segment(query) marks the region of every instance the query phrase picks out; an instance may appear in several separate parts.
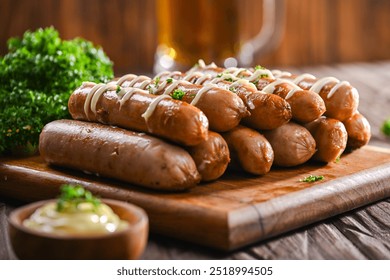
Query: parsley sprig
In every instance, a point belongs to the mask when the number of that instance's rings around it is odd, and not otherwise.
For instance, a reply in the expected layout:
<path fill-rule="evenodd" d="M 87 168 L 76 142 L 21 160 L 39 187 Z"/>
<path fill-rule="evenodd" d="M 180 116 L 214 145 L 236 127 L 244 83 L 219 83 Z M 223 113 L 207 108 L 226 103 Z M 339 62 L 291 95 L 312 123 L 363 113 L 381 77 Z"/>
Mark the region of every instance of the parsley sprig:
<path fill-rule="evenodd" d="M 90 192 L 79 185 L 72 185 L 66 184 L 61 186 L 61 192 L 59 197 L 57 201 L 56 208 L 58 212 L 64 211 L 66 209 L 76 209 L 80 203 L 91 203 L 95 208 L 100 205 L 101 201 Z"/>
<path fill-rule="evenodd" d="M 173 99 L 180 100 L 182 100 L 183 96 L 184 98 L 185 92 L 183 90 L 177 89 L 173 91 L 172 95 L 171 95 Z"/>
<path fill-rule="evenodd" d="M 58 31 L 51 27 L 43 29 L 39 29 L 34 32 L 26 31 L 22 38 L 12 38 L 8 40 L 8 52 L 4 57 L 0 57 L 0 154 L 18 151 L 22 148 L 30 147 L 34 150 L 38 143 L 39 135 L 44 125 L 54 119 L 70 118 L 67 107 L 67 103 L 70 95 L 83 81 L 100 82 L 107 82 L 113 78 L 113 64 L 100 47 L 96 47 L 90 42 L 80 38 L 69 40 L 61 40 Z"/>

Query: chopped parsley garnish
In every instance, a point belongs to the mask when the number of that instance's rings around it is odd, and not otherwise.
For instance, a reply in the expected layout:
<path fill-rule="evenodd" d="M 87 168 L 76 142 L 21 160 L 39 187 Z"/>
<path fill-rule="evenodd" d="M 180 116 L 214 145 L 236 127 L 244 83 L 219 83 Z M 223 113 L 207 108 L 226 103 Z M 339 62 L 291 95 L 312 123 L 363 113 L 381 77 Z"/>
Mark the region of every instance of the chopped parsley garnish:
<path fill-rule="evenodd" d="M 314 182 L 322 180 L 325 178 L 323 175 L 318 175 L 320 176 L 314 175 L 310 175 L 300 180 L 300 182 Z"/>
<path fill-rule="evenodd" d="M 232 93 L 237 93 L 237 88 L 235 87 L 229 87 L 229 91 L 234 92 Z"/>
<path fill-rule="evenodd" d="M 231 77 L 227 77 L 225 78 L 224 79 L 224 80 L 229 82 L 233 82 L 233 78 Z"/>
<path fill-rule="evenodd" d="M 121 87 L 118 85 L 116 89 L 116 93 L 119 93 L 121 91 Z"/>
<path fill-rule="evenodd" d="M 170 83 L 172 83 L 173 79 L 172 78 L 169 78 L 165 81 L 169 84 Z"/>
<path fill-rule="evenodd" d="M 390 119 L 387 119 L 383 124 L 381 129 L 382 133 L 388 136 L 390 136 Z"/>
<path fill-rule="evenodd" d="M 259 69 L 264 70 L 266 69 L 266 68 L 262 66 L 258 65 L 256 65 L 254 69 L 257 70 L 261 70 Z"/>
<path fill-rule="evenodd" d="M 178 100 L 182 100 L 182 99 L 185 94 L 185 92 L 183 90 L 177 89 L 175 90 L 174 91 L 171 96 L 173 97 L 171 98 Z"/>
<path fill-rule="evenodd" d="M 154 86 L 157 87 L 158 87 L 158 85 L 160 81 L 160 77 L 157 77 L 154 82 Z"/>
<path fill-rule="evenodd" d="M 56 208 L 58 212 L 64 211 L 66 209 L 76 209 L 80 203 L 91 203 L 95 207 L 100 205 L 101 201 L 90 192 L 79 185 L 70 185 L 66 184 L 61 186 L 61 192 L 57 202 Z"/>

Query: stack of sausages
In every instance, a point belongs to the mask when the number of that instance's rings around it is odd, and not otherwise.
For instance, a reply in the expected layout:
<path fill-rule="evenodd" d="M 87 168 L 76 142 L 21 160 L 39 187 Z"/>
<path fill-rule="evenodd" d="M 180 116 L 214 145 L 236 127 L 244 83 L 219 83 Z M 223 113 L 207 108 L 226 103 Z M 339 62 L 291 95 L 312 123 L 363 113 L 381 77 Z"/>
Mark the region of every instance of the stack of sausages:
<path fill-rule="evenodd" d="M 286 72 L 274 71 L 258 67 L 254 69 L 234 68 L 223 69 L 214 64 L 206 65 L 201 61 L 186 73 L 178 72 L 162 72 L 153 78 L 129 74 L 106 84 L 84 83 L 71 94 L 68 104 L 68 108 L 73 120 L 59 120 L 46 124 L 40 136 L 40 153 L 48 163 L 80 170 L 105 177 L 114 178 L 137 185 L 154 189 L 172 191 L 189 189 L 202 182 L 216 180 L 228 170 L 237 168 L 253 175 L 266 175 L 273 165 L 289 167 L 301 165 L 309 160 L 328 162 L 335 161 L 346 149 L 354 150 L 368 143 L 370 136 L 370 127 L 367 121 L 358 111 L 358 93 L 348 82 L 341 82 L 333 78 L 318 79 L 308 74 L 296 76 Z"/>

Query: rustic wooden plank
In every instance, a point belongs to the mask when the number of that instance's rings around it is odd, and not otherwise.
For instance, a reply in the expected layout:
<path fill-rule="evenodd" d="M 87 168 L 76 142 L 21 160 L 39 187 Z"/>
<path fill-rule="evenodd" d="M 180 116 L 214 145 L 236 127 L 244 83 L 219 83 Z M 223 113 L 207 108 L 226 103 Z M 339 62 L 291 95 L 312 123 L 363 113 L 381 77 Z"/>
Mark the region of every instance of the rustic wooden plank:
<path fill-rule="evenodd" d="M 383 182 L 390 179 L 390 150 L 366 147 L 343 157 L 339 163 L 324 165 L 309 163 L 298 168 L 276 168 L 264 177 L 251 177 L 241 174 L 227 174 L 221 179 L 211 183 L 201 185 L 187 192 L 177 193 L 161 193 L 147 190 L 119 182 L 91 176 L 74 171 L 58 168 L 53 169 L 41 161 L 39 157 L 23 159 L 4 159 L 0 166 L 3 176 L 0 180 L 0 193 L 5 196 L 23 200 L 36 200 L 54 197 L 62 183 L 79 183 L 102 197 L 111 198 L 129 201 L 145 209 L 149 216 L 151 231 L 225 250 L 232 250 L 258 241 L 355 208 L 368 203 L 390 196 L 390 188 Z M 298 180 L 312 173 L 324 175 L 327 180 L 322 183 L 307 184 Z"/>

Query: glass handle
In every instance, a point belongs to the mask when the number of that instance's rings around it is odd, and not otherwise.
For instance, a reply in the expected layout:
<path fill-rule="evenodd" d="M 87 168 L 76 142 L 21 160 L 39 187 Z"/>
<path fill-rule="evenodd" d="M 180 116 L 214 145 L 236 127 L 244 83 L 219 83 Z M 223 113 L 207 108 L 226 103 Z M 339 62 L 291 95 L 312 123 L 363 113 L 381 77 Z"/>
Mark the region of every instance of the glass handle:
<path fill-rule="evenodd" d="M 284 29 L 285 7 L 285 0 L 263 0 L 263 23 L 260 32 L 254 37 L 248 41 L 243 44 L 238 55 L 238 62 L 243 66 L 252 66 L 256 55 L 260 55 L 262 56 L 271 51 L 277 46 L 280 41 Z"/>

